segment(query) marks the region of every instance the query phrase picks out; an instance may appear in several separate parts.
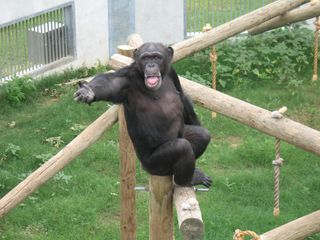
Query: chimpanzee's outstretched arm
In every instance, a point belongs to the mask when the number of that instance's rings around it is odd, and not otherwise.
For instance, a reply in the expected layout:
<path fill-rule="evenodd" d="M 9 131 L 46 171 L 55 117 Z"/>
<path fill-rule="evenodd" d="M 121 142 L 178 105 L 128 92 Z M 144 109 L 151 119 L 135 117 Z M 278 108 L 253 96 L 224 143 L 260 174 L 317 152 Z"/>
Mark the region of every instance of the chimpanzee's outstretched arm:
<path fill-rule="evenodd" d="M 95 101 L 110 101 L 116 103 L 122 103 L 124 100 L 126 95 L 126 91 L 129 86 L 129 73 L 130 69 L 128 67 L 112 73 L 98 74 L 93 80 L 88 83 L 80 83 L 78 91 L 74 95 L 76 101 L 87 103 L 89 104 Z"/>
<path fill-rule="evenodd" d="M 190 125 L 200 125 L 200 121 L 199 121 L 197 116 L 195 112 L 191 102 L 188 98 L 189 97 L 185 96 L 179 80 L 178 76 L 173 68 L 171 68 L 170 75 L 178 92 L 180 93 L 180 96 L 184 106 L 184 113 L 183 111 L 184 119 L 184 123 Z"/>

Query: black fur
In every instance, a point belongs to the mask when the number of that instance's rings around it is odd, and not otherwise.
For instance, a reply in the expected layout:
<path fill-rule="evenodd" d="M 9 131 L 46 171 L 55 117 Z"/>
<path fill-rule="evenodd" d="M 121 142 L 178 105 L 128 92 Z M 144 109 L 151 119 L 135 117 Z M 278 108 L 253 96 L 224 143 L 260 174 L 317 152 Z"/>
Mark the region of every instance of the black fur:
<path fill-rule="evenodd" d="M 171 65 L 173 50 L 158 43 L 145 43 L 134 52 L 134 62 L 129 66 L 123 68 L 113 73 L 101 74 L 97 76 L 88 84 L 82 84 L 75 94 L 75 100 L 89 104 L 95 101 L 109 101 L 123 104 L 128 130 L 138 157 L 146 171 L 155 175 L 174 175 L 175 182 L 180 185 L 193 185 L 202 184 L 209 187 L 211 183 L 210 178 L 195 167 L 195 161 L 205 150 L 210 140 L 210 133 L 201 126 L 191 103 L 184 93 L 177 75 Z"/>

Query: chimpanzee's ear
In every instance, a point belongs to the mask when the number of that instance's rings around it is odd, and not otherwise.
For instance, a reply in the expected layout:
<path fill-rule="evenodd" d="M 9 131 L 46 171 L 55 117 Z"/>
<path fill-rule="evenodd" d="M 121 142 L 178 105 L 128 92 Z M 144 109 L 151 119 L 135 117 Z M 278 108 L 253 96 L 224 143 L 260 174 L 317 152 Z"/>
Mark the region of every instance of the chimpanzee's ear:
<path fill-rule="evenodd" d="M 133 58 L 136 62 L 137 58 L 137 54 L 138 48 L 134 49 L 133 56 Z"/>
<path fill-rule="evenodd" d="M 172 47 L 168 47 L 167 49 L 169 58 L 170 60 L 171 61 L 173 57 L 174 51 Z"/>
<path fill-rule="evenodd" d="M 170 57 L 172 58 L 173 57 L 174 51 L 172 47 L 168 47 L 168 52 Z"/>
<path fill-rule="evenodd" d="M 139 61 L 139 55 L 140 53 L 141 55 L 140 50 L 142 47 L 142 45 L 140 46 L 135 49 L 134 50 L 133 54 L 133 58 L 135 61 Z"/>

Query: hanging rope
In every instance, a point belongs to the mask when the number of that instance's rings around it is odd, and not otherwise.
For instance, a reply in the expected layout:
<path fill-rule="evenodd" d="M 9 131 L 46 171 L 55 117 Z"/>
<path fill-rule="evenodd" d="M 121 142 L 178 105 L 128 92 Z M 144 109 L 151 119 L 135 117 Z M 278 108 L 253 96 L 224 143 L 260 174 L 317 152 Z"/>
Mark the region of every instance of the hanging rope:
<path fill-rule="evenodd" d="M 280 205 L 279 201 L 280 197 L 280 169 L 283 163 L 283 159 L 280 156 L 280 148 L 281 140 L 277 138 L 276 139 L 275 145 L 276 155 L 276 160 L 272 161 L 272 163 L 274 167 L 274 208 L 273 213 L 275 217 L 278 217 L 280 213 L 280 209 L 279 205 Z"/>
<path fill-rule="evenodd" d="M 215 89 L 216 89 L 216 75 L 217 73 L 216 68 L 217 58 L 217 54 L 215 46 L 213 46 L 211 51 L 210 54 L 210 60 L 212 64 L 212 88 Z"/>
<path fill-rule="evenodd" d="M 318 77 L 318 52 L 319 38 L 319 34 L 320 26 L 319 17 L 317 17 L 315 22 L 314 23 L 315 27 L 314 40 L 314 58 L 313 75 L 312 80 L 315 81 L 317 81 Z"/>
<path fill-rule="evenodd" d="M 242 231 L 238 229 L 235 232 L 234 237 L 233 235 L 233 240 L 244 240 L 246 236 L 254 237 L 251 239 L 253 240 L 260 240 L 260 236 L 255 233 L 255 232 L 247 230 L 246 231 Z"/>
<path fill-rule="evenodd" d="M 273 213 L 275 217 L 278 217 L 280 213 L 280 169 L 283 164 L 283 158 L 282 160 L 280 153 L 281 155 L 280 149 L 281 151 L 281 140 L 278 138 L 276 138 L 275 143 L 275 159 L 272 163 L 274 167 L 274 208 Z M 272 118 L 279 119 L 283 118 L 284 111 L 285 113 L 287 109 L 286 107 L 283 107 L 277 111 L 272 112 L 271 115 Z"/>
<path fill-rule="evenodd" d="M 212 68 L 212 88 L 215 89 L 216 89 L 216 76 L 217 72 L 216 68 L 217 64 L 217 54 L 215 46 L 213 44 L 212 49 L 209 55 L 210 56 L 210 60 Z M 205 32 L 210 31 L 212 29 L 211 25 L 207 23 L 203 28 L 202 31 Z M 212 112 L 212 118 L 216 118 L 217 115 L 216 112 Z"/>
<path fill-rule="evenodd" d="M 212 88 L 216 90 L 216 82 L 217 66 L 217 54 L 215 46 L 213 46 L 211 51 L 210 54 L 210 59 L 212 67 Z M 212 118 L 216 118 L 217 115 L 216 112 L 212 112 Z"/>

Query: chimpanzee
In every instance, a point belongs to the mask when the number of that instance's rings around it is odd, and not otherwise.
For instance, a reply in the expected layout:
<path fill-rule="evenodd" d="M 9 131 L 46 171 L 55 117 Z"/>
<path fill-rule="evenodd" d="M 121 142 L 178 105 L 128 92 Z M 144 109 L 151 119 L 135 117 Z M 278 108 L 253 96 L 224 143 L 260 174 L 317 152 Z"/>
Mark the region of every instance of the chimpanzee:
<path fill-rule="evenodd" d="M 109 101 L 123 104 L 128 131 L 138 157 L 144 169 L 150 174 L 163 176 L 168 175 L 174 175 L 175 184 L 186 186 L 202 184 L 207 187 L 211 187 L 211 179 L 195 167 L 195 161 L 205 150 L 210 140 L 210 135 L 207 129 L 202 128 L 191 103 L 185 95 L 175 71 L 171 65 L 174 50 L 159 43 L 145 43 L 134 52 L 134 62 L 128 66 L 111 73 L 97 75 L 90 83 L 81 83 L 79 88 L 74 95 L 76 101 L 90 104 L 95 101 Z"/>

